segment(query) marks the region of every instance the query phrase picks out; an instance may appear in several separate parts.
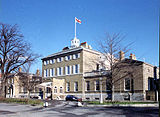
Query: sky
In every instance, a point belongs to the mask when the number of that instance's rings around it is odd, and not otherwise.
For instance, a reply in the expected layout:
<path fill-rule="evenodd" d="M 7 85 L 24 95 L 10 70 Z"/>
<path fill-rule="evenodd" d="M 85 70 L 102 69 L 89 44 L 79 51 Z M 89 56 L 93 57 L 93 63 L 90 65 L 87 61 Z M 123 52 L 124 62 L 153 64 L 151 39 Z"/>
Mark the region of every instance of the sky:
<path fill-rule="evenodd" d="M 105 38 L 105 34 L 108 33 L 112 34 L 115 33 L 119 33 L 125 35 L 124 44 L 134 42 L 131 47 L 131 53 L 135 54 L 137 59 L 141 60 L 154 65 L 159 65 L 159 5 L 159 0 L 0 0 L 0 22 L 13 25 L 16 24 L 19 26 L 20 30 L 23 34 L 25 40 L 31 43 L 33 52 L 41 55 L 42 57 L 38 59 L 36 63 L 32 67 L 31 72 L 35 73 L 36 69 L 42 69 L 41 58 L 54 53 L 62 50 L 65 46 L 70 46 L 70 42 L 74 37 L 74 17 L 76 17 L 82 21 L 82 23 L 77 25 L 77 36 L 81 42 L 86 42 L 91 45 L 93 49 L 97 50 L 98 46 L 97 41 Z"/>

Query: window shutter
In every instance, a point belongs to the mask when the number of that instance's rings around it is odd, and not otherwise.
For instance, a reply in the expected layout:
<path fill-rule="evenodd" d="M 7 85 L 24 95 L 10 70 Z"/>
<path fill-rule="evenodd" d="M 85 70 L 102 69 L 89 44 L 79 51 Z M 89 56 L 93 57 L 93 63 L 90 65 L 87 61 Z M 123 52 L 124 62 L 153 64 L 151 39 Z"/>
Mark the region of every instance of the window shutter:
<path fill-rule="evenodd" d="M 65 66 L 65 75 L 67 75 L 67 66 Z"/>
<path fill-rule="evenodd" d="M 68 60 L 68 58 L 69 57 L 65 56 L 65 60 Z"/>
<path fill-rule="evenodd" d="M 53 76 L 55 76 L 55 68 L 53 68 Z"/>
<path fill-rule="evenodd" d="M 50 69 L 50 77 L 52 77 L 52 69 Z"/>
<path fill-rule="evenodd" d="M 78 73 L 80 73 L 80 64 L 78 64 Z"/>
<path fill-rule="evenodd" d="M 44 65 L 46 65 L 46 61 L 44 61 Z"/>
<path fill-rule="evenodd" d="M 51 59 L 50 62 L 51 65 L 53 63 Z"/>
<path fill-rule="evenodd" d="M 75 59 L 75 53 L 73 56 L 73 59 Z"/>
<path fill-rule="evenodd" d="M 59 76 L 59 68 L 57 68 L 57 76 Z"/>
<path fill-rule="evenodd" d="M 44 72 L 43 76 L 46 77 L 46 70 L 44 70 Z"/>
<path fill-rule="evenodd" d="M 75 73 L 75 66 L 74 64 L 72 68 L 74 68 L 72 70 L 74 75 Z"/>
<path fill-rule="evenodd" d="M 61 75 L 63 75 L 63 67 L 61 67 Z"/>

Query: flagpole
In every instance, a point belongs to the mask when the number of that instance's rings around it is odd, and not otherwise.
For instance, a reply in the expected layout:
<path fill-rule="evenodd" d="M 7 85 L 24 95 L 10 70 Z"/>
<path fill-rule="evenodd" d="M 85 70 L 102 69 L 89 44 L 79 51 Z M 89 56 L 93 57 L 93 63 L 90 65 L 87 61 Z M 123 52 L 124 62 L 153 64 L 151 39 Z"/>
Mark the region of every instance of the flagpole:
<path fill-rule="evenodd" d="M 75 39 L 76 37 L 76 16 L 75 18 Z"/>

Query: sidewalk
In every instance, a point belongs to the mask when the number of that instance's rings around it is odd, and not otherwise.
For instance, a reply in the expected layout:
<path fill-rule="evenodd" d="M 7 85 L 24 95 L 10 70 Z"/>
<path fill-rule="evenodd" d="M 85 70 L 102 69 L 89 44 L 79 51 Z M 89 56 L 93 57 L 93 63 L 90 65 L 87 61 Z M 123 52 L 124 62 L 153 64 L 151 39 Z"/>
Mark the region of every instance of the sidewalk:
<path fill-rule="evenodd" d="M 159 107 L 159 106 L 158 102 L 157 104 L 112 104 L 102 105 L 98 104 L 100 105 L 94 104 L 87 104 L 84 106 L 89 107 Z"/>

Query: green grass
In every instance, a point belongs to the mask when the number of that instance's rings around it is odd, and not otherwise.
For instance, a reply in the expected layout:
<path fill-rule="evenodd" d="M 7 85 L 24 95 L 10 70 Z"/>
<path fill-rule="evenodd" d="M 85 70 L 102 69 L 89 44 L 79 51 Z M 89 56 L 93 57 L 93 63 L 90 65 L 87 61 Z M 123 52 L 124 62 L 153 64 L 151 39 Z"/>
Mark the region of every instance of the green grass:
<path fill-rule="evenodd" d="M 99 101 L 89 101 L 86 103 L 90 104 L 99 105 L 106 105 L 119 104 L 157 104 L 159 102 L 125 102 L 111 101 L 105 102 L 101 104 L 100 103 Z"/>
<path fill-rule="evenodd" d="M 0 102 L 3 103 L 13 103 L 24 104 L 37 105 L 43 105 L 43 102 L 40 100 L 24 99 L 16 98 L 0 98 Z"/>

